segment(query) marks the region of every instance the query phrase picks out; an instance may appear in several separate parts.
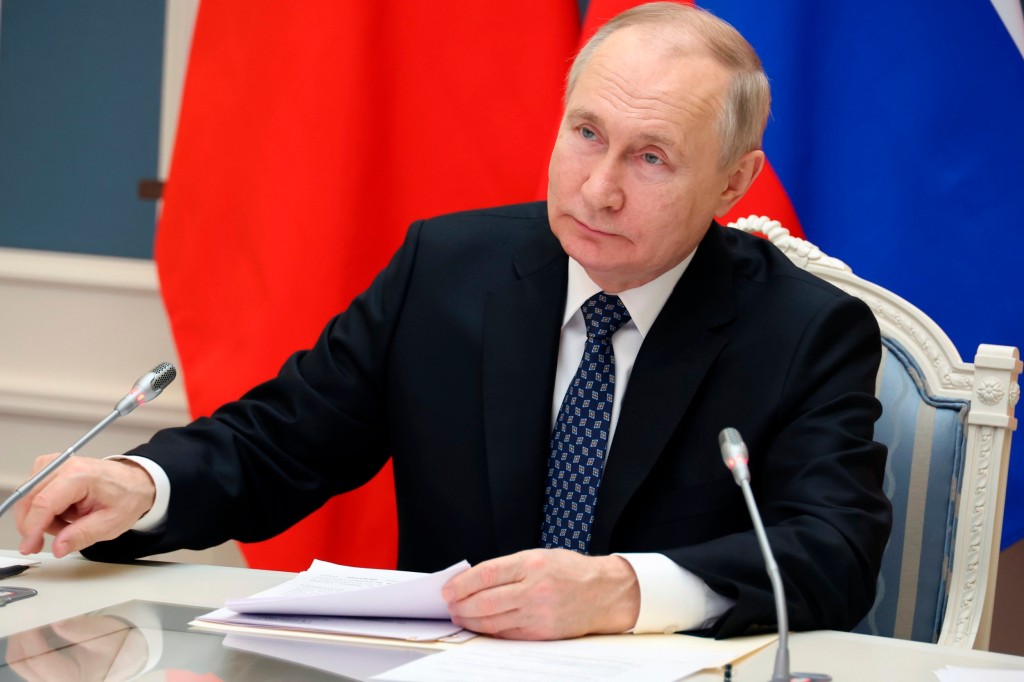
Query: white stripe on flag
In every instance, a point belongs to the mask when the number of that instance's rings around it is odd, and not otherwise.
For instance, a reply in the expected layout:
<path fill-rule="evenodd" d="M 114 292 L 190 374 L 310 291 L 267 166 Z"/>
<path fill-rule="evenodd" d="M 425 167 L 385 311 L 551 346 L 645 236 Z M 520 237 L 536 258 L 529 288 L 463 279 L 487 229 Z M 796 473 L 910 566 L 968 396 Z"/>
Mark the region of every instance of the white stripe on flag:
<path fill-rule="evenodd" d="M 991 0 L 996 10 L 1021 53 L 1024 58 L 1024 9 L 1021 4 L 1020 0 Z"/>

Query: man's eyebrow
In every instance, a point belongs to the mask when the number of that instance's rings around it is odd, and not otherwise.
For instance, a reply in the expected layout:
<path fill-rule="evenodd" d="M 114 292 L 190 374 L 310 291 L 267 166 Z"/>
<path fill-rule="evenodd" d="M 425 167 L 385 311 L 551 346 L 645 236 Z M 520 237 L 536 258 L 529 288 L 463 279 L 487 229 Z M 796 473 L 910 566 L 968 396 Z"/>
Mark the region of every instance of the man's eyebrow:
<path fill-rule="evenodd" d="M 678 140 L 669 134 L 655 131 L 646 131 L 639 134 L 639 140 L 644 144 L 652 144 L 660 146 L 674 148 Z M 592 122 L 600 128 L 604 128 L 604 123 L 600 116 L 588 109 L 581 107 L 576 107 L 567 111 L 565 118 L 570 121 L 587 121 Z"/>
<path fill-rule="evenodd" d="M 600 125 L 602 122 L 599 116 L 598 116 L 593 112 L 588 109 L 581 107 L 575 107 L 566 112 L 566 118 L 569 119 L 593 121 Z"/>
<path fill-rule="evenodd" d="M 640 139 L 646 144 L 652 144 L 661 147 L 673 149 L 676 147 L 677 143 L 675 139 L 669 135 L 655 132 L 650 132 L 641 134 Z"/>

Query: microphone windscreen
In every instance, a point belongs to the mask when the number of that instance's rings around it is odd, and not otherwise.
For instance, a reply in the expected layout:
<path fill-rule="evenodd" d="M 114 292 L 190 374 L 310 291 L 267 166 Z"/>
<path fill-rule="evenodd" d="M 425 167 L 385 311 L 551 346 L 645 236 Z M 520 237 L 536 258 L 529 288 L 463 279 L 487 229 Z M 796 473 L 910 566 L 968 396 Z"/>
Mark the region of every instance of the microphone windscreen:
<path fill-rule="evenodd" d="M 729 427 L 721 430 L 719 437 L 719 445 L 723 450 L 728 446 L 739 447 L 743 447 L 743 441 L 738 431 L 735 428 Z"/>
<path fill-rule="evenodd" d="M 163 362 L 152 370 L 155 375 L 152 382 L 152 386 L 156 391 L 161 391 L 175 379 L 177 374 L 176 369 L 171 363 Z"/>

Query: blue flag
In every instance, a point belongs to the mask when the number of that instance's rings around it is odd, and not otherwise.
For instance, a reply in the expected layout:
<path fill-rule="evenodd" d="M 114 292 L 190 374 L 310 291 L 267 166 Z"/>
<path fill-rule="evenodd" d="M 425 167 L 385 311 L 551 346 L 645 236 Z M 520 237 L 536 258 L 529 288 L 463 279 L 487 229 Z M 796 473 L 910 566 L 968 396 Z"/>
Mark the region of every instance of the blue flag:
<path fill-rule="evenodd" d="M 773 117 L 766 132 L 765 150 L 794 206 L 808 240 L 849 264 L 858 275 L 888 288 L 923 310 L 949 334 L 964 360 L 972 361 L 979 343 L 1024 346 L 1024 288 L 1020 273 L 1024 242 L 1024 57 L 991 3 L 936 0 L 879 5 L 845 2 L 701 0 L 697 3 L 733 24 L 757 49 L 773 85 Z M 1011 463 L 1002 539 L 1003 548 L 1024 537 L 1024 445 L 1018 440 L 1016 461 Z"/>

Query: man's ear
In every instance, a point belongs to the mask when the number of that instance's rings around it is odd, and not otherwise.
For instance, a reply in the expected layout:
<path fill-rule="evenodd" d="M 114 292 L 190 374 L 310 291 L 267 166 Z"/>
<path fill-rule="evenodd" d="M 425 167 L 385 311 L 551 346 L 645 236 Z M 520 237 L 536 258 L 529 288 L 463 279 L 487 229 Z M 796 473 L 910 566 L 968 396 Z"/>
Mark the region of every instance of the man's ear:
<path fill-rule="evenodd" d="M 745 194 L 764 167 L 765 161 L 765 153 L 759 149 L 745 153 L 734 165 L 727 178 L 727 184 L 720 195 L 718 207 L 715 213 L 716 216 L 721 216 L 727 213 L 740 199 Z"/>

